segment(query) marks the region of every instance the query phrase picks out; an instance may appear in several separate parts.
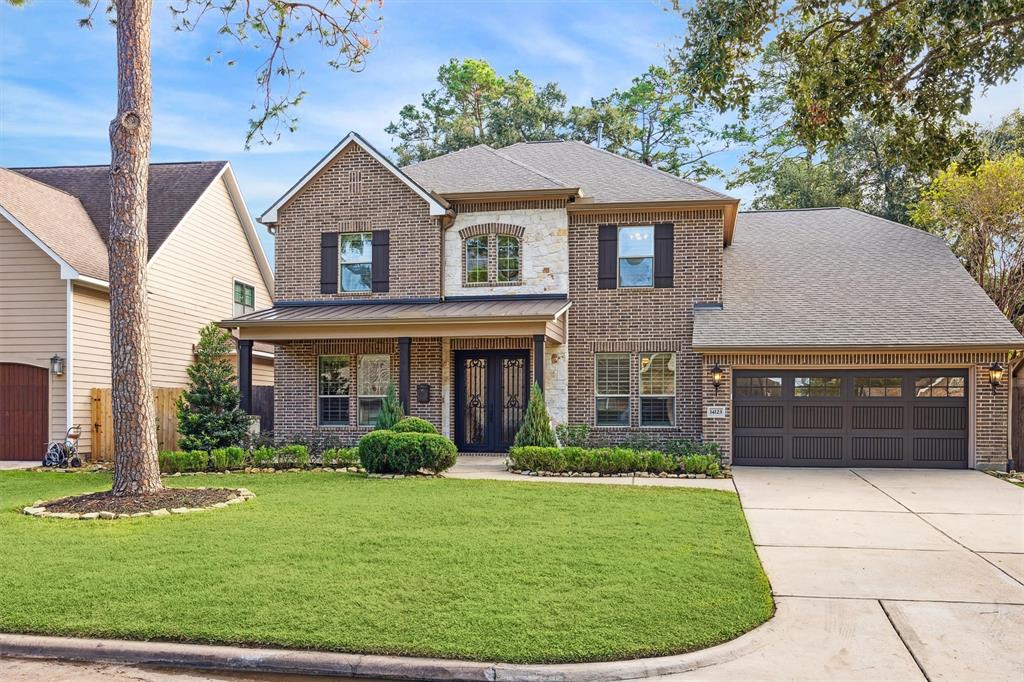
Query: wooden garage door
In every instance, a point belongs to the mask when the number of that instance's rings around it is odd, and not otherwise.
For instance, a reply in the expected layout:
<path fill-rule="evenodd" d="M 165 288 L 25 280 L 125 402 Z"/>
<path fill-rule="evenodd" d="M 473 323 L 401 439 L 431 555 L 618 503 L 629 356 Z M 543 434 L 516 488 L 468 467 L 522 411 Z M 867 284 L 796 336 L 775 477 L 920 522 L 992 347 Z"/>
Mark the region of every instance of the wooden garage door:
<path fill-rule="evenodd" d="M 48 404 L 48 369 L 25 365 L 0 362 L 0 460 L 41 460 L 45 450 L 47 440 Z"/>
<path fill-rule="evenodd" d="M 966 370 L 913 370 L 734 371 L 733 442 L 735 464 L 770 466 L 830 466 L 959 468 L 967 467 L 969 406 Z"/>

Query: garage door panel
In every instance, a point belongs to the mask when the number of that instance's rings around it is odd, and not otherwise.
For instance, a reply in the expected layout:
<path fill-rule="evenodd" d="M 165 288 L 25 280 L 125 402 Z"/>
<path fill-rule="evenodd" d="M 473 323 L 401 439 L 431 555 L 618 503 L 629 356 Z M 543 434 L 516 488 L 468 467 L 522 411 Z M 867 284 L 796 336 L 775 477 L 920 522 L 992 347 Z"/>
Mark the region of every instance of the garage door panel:
<path fill-rule="evenodd" d="M 967 408 L 963 406 L 948 406 L 914 405 L 914 429 L 921 430 L 960 431 L 966 429 L 967 417 Z"/>
<path fill-rule="evenodd" d="M 902 461 L 904 457 L 904 437 L 853 437 L 852 442 L 852 459 L 859 463 L 879 461 L 884 462 Z"/>
<path fill-rule="evenodd" d="M 782 405 L 737 405 L 735 410 L 734 421 L 735 428 L 772 429 L 781 429 L 784 425 L 784 409 Z"/>
<path fill-rule="evenodd" d="M 784 449 L 783 436 L 735 436 L 734 445 L 737 457 L 753 460 L 779 460 L 783 458 Z"/>
<path fill-rule="evenodd" d="M 830 462 L 838 461 L 843 459 L 843 438 L 836 436 L 793 436 L 792 441 L 792 453 L 795 460 L 807 462 L 820 460 Z"/>
<path fill-rule="evenodd" d="M 914 441 L 914 447 L 913 458 L 915 462 L 955 463 L 966 459 L 967 442 L 965 438 L 933 437 L 916 437 Z"/>
<path fill-rule="evenodd" d="M 805 405 L 794 405 L 793 409 L 793 429 L 812 429 L 816 430 L 829 429 L 843 429 L 843 407 L 838 405 L 819 406 Z"/>
<path fill-rule="evenodd" d="M 872 406 L 854 405 L 852 409 L 852 428 L 856 430 L 862 429 L 869 430 L 902 430 L 904 426 L 904 419 L 905 409 L 903 405 Z"/>
<path fill-rule="evenodd" d="M 31 460 L 40 459 L 45 448 L 48 432 L 48 369 L 13 363 L 0 363 L 0 460 Z"/>
<path fill-rule="evenodd" d="M 969 414 L 966 370 L 932 369 L 907 370 L 735 370 L 733 405 L 734 463 L 783 466 L 854 466 L 960 468 L 967 466 Z"/>

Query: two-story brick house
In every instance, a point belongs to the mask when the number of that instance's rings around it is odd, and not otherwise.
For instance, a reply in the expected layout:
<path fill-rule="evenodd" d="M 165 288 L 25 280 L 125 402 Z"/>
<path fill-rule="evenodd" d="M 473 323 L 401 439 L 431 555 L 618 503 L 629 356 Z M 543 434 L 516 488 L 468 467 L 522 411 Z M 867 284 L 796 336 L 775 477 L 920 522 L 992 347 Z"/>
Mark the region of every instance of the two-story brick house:
<path fill-rule="evenodd" d="M 734 198 L 578 142 L 522 143 L 498 150 L 481 145 L 399 169 L 356 134 L 348 135 L 261 217 L 277 234 L 275 307 L 223 322 L 240 336 L 242 361 L 253 341 L 276 343 L 276 436 L 282 440 L 329 434 L 351 442 L 371 428 L 388 382 L 395 381 L 407 413 L 431 420 L 465 452 L 500 452 L 508 448 L 522 417 L 531 381 L 540 384 L 554 421 L 586 425 L 612 443 L 642 432 L 658 440 L 689 438 L 718 442 L 728 462 L 767 465 L 994 467 L 1006 463 L 1008 432 L 1008 367 L 1024 341 L 936 236 L 847 209 L 741 213 Z"/>

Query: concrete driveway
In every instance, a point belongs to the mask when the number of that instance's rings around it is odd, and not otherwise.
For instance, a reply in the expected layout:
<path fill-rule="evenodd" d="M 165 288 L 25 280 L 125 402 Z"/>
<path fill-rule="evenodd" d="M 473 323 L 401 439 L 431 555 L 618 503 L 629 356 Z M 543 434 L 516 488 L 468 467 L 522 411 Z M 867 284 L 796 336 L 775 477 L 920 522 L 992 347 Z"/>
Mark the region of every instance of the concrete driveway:
<path fill-rule="evenodd" d="M 789 469 L 735 468 L 734 478 L 757 548 L 780 609 L 771 626 L 779 632 L 772 645 L 723 665 L 683 675 L 687 679 L 843 679 L 1024 680 L 1024 490 L 976 471 L 857 469 Z"/>

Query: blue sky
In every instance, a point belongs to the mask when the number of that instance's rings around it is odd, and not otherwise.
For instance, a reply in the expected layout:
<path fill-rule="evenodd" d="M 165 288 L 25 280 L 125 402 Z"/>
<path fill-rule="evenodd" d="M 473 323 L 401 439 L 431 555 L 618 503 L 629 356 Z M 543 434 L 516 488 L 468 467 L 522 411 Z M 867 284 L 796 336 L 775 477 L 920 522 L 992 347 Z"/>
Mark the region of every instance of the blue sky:
<path fill-rule="evenodd" d="M 685 28 L 679 16 L 655 0 L 626 0 L 615 2 L 449 2 L 385 0 L 379 45 L 361 72 L 334 71 L 325 64 L 326 54 L 312 44 L 292 51 L 290 59 L 307 72 L 300 86 L 310 92 L 298 111 L 300 128 L 269 147 L 242 147 L 250 106 L 256 94 L 254 75 L 264 53 L 238 46 L 217 34 L 216 17 L 207 17 L 194 34 L 173 32 L 167 2 L 157 1 L 154 17 L 154 161 L 225 159 L 232 163 L 252 213 L 259 214 L 351 129 L 359 132 L 385 152 L 393 145 L 384 129 L 405 103 L 418 103 L 421 93 L 434 87 L 437 68 L 451 57 L 484 57 L 502 74 L 518 68 L 538 82 L 557 81 L 573 103 L 584 103 L 628 82 L 652 63 L 661 63 L 668 48 L 678 43 Z M 0 166 L 108 163 L 107 126 L 115 108 L 114 30 L 100 19 L 92 31 L 76 27 L 83 11 L 70 0 L 35 0 L 21 10 L 0 2 Z M 978 97 L 972 119 L 989 122 L 1021 104 L 1021 80 Z M 205 58 L 220 49 L 238 62 L 233 68 Z M 746 201 L 752 196 L 749 187 L 729 190 Z M 735 156 L 720 159 L 726 169 L 735 163 Z M 706 183 L 722 190 L 721 180 Z M 270 256 L 271 238 L 264 234 Z"/>

